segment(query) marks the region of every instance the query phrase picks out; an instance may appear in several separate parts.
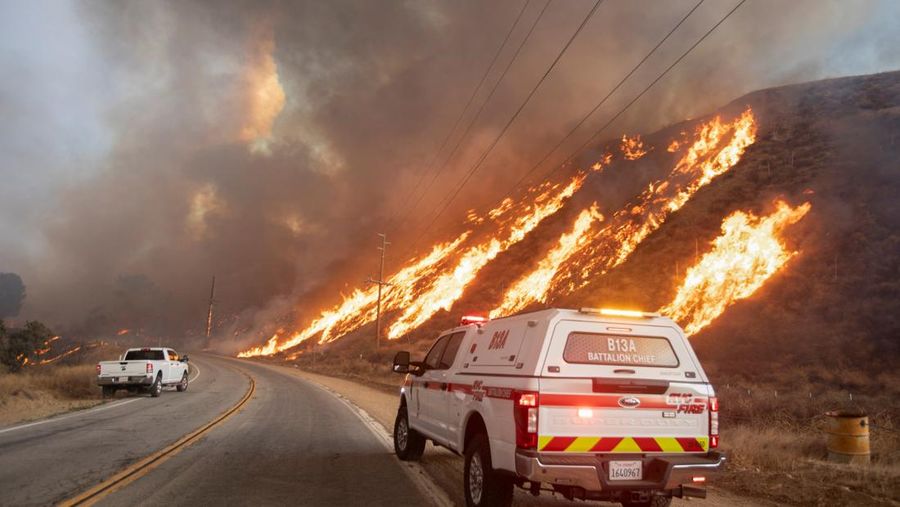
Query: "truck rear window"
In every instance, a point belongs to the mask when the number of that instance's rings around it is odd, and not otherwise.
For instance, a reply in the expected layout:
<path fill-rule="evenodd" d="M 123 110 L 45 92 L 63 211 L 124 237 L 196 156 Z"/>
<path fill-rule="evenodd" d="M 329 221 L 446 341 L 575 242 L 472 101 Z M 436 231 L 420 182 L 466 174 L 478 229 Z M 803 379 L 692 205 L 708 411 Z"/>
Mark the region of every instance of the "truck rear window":
<path fill-rule="evenodd" d="M 609 365 L 665 367 L 677 367 L 679 362 L 668 340 L 660 337 L 624 336 L 602 334 L 573 332 L 568 337 L 563 354 L 563 358 L 567 363 Z"/>
<path fill-rule="evenodd" d="M 126 353 L 124 360 L 128 361 L 135 360 L 165 360 L 163 350 L 131 350 Z"/>

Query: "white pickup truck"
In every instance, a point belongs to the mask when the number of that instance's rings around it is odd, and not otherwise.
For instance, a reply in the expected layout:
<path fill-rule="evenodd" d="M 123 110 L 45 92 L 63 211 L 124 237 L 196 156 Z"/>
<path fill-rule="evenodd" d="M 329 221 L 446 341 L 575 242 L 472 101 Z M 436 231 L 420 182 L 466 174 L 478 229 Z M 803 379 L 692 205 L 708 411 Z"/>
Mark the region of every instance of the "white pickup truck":
<path fill-rule="evenodd" d="M 103 361 L 96 365 L 98 385 L 102 387 L 103 397 L 110 397 L 119 389 L 126 389 L 132 393 L 144 390 L 148 391 L 154 397 L 160 396 L 163 386 L 176 386 L 178 392 L 183 392 L 187 390 L 189 381 L 188 355 L 179 357 L 175 351 L 169 348 L 154 347 L 156 348 L 135 348 L 129 349 L 122 355 L 118 361 Z"/>
<path fill-rule="evenodd" d="M 510 506 L 515 485 L 536 494 L 551 490 L 571 500 L 619 501 L 626 507 L 660 507 L 669 505 L 673 497 L 705 497 L 705 480 L 724 466 L 725 456 L 719 452 L 718 403 L 714 390 L 684 334 L 672 320 L 645 312 L 585 309 L 579 310 L 550 309 L 501 319 L 465 318 L 460 326 L 442 333 L 422 362 L 410 362 L 409 352 L 398 352 L 392 371 L 408 374 L 401 391 L 394 431 L 395 454 L 402 460 L 419 460 L 428 440 L 464 457 L 464 490 L 467 506 Z"/>

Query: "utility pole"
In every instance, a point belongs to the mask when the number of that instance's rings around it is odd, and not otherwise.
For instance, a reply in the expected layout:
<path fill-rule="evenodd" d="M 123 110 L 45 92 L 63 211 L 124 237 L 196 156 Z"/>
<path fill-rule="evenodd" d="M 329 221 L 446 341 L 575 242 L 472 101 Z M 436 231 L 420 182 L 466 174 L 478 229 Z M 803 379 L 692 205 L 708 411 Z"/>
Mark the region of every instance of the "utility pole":
<path fill-rule="evenodd" d="M 213 318 L 213 311 L 215 292 L 215 275 L 213 275 L 212 280 L 210 295 L 208 303 L 208 311 L 206 329 L 206 336 L 207 342 L 210 338 L 211 334 L 211 330 Z"/>
<path fill-rule="evenodd" d="M 379 276 L 377 280 L 373 280 L 371 277 L 366 281 L 369 283 L 373 283 L 378 285 L 378 290 L 376 312 L 376 351 L 380 348 L 381 311 L 381 303 L 383 288 L 382 287 L 392 285 L 384 281 L 384 267 L 386 248 L 391 243 L 387 242 L 385 233 L 380 233 L 377 235 L 381 237 L 382 243 L 378 249 L 381 251 Z"/>

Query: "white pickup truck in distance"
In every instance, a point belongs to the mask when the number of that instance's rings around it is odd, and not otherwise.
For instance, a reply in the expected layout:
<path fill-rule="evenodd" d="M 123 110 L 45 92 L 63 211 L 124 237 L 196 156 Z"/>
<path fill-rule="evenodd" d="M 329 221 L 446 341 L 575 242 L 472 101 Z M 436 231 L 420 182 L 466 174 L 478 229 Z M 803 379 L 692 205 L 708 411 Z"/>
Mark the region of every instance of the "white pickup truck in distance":
<path fill-rule="evenodd" d="M 395 452 L 401 460 L 419 460 L 427 439 L 464 457 L 464 490 L 467 506 L 505 506 L 511 504 L 515 485 L 538 495 L 542 491 L 554 491 L 569 499 L 614 501 L 626 506 L 667 507 L 674 497 L 706 497 L 705 480 L 724 466 L 725 456 L 718 450 L 718 402 L 712 386 L 681 329 L 670 319 L 642 312 L 586 309 L 578 310 L 550 309 L 489 321 L 483 318 L 464 318 L 460 326 L 442 333 L 422 362 L 410 362 L 409 352 L 398 352 L 392 370 L 407 375 L 400 394 L 400 404 L 394 430 Z"/>
<path fill-rule="evenodd" d="M 96 365 L 98 385 L 102 387 L 104 397 L 110 397 L 119 389 L 126 389 L 130 392 L 147 391 L 154 397 L 160 396 L 163 386 L 176 386 L 178 392 L 187 391 L 189 380 L 188 356 L 179 357 L 175 351 L 169 348 L 150 348 L 135 348 L 129 349 L 121 356 L 119 361 L 103 361 Z"/>

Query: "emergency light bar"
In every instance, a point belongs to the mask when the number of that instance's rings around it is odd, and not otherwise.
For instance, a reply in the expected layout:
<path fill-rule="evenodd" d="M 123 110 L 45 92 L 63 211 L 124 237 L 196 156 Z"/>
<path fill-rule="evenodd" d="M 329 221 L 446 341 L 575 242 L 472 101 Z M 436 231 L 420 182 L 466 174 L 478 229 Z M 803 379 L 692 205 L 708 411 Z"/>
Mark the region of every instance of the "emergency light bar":
<path fill-rule="evenodd" d="M 491 320 L 487 317 L 475 315 L 466 315 L 461 318 L 460 325 L 479 324 L 483 324 Z"/>
<path fill-rule="evenodd" d="M 647 312 L 632 310 L 615 309 L 605 308 L 598 309 L 594 308 L 582 308 L 578 311 L 582 313 L 594 313 L 606 316 L 626 317 L 635 318 L 653 318 L 661 316 L 658 312 Z"/>

